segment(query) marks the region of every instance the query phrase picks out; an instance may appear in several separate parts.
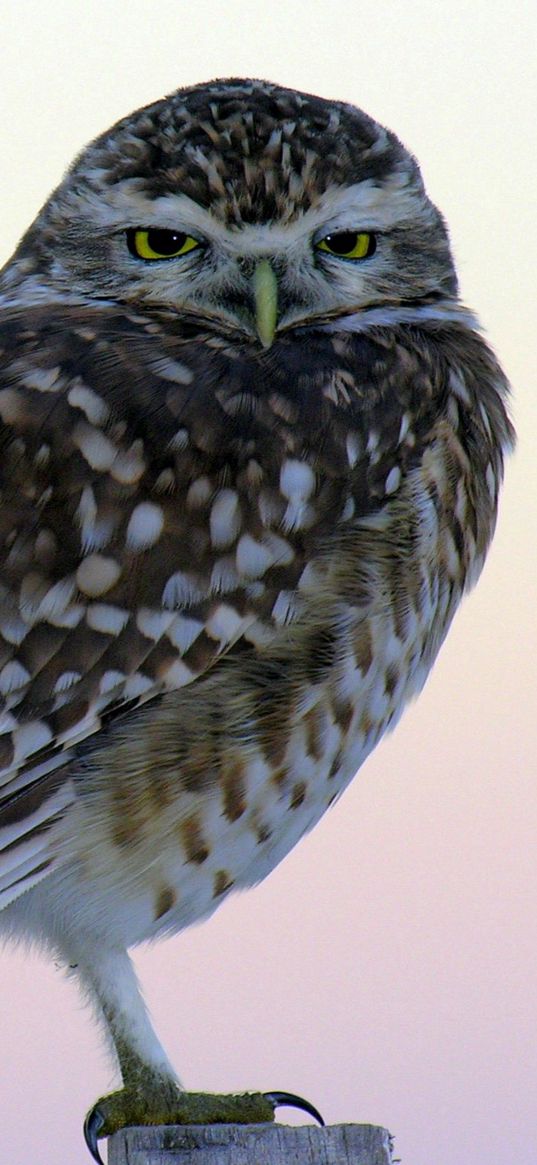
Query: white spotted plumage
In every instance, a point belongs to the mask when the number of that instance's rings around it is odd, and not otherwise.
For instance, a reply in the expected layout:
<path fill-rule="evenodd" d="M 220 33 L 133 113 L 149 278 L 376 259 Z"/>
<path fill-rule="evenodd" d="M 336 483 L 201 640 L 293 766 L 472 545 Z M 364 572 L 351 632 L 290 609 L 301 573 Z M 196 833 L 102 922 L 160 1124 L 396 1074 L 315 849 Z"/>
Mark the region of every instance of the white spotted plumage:
<path fill-rule="evenodd" d="M 212 912 L 230 891 L 264 878 L 331 804 L 425 681 L 462 594 L 477 578 L 492 535 L 503 462 L 513 437 L 505 409 L 506 382 L 472 315 L 460 303 L 445 223 L 426 195 L 417 164 L 395 136 L 352 107 L 254 81 L 225 81 L 180 92 L 123 120 L 86 149 L 33 224 L 1 276 L 0 416 L 2 424 L 0 595 L 0 904 L 6 932 L 38 939 L 71 964 L 97 1001 L 117 1049 L 125 1082 L 175 1079 L 139 1001 L 125 949 L 134 943 L 187 925 Z M 135 250 L 139 231 L 167 250 L 153 261 Z M 354 259 L 351 242 L 365 236 L 368 252 Z"/>

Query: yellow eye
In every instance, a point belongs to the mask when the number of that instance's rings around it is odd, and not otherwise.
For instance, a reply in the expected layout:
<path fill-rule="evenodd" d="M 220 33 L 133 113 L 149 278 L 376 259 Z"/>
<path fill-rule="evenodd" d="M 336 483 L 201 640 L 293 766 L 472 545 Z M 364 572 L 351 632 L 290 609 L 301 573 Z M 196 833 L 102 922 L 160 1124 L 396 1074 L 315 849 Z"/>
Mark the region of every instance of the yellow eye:
<path fill-rule="evenodd" d="M 127 231 L 127 243 L 129 251 L 134 257 L 148 261 L 170 259 L 185 255 L 194 250 L 202 247 L 200 241 L 182 232 L 165 229 L 152 228 L 148 229 L 134 228 Z"/>
<path fill-rule="evenodd" d="M 358 260 L 368 258 L 375 252 L 376 246 L 375 236 L 371 232 L 348 231 L 342 231 L 329 234 L 315 245 L 317 250 L 325 251 L 336 257 L 349 260 Z"/>

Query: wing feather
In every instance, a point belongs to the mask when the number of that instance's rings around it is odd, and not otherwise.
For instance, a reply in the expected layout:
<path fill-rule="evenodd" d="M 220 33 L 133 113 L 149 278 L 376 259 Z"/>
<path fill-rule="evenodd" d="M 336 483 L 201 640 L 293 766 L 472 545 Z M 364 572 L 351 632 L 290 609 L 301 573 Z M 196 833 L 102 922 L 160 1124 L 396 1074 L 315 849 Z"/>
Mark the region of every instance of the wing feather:
<path fill-rule="evenodd" d="M 411 464 L 438 409 L 437 386 L 422 353 L 398 359 L 394 337 L 307 335 L 281 339 L 266 353 L 252 343 L 234 343 L 164 313 L 139 316 L 120 306 L 55 304 L 5 310 L 0 333 L 0 648 L 0 858 L 6 859 L 0 893 L 20 892 L 47 872 L 47 826 L 74 800 L 72 777 L 79 753 L 103 725 L 164 693 L 201 680 L 229 652 L 257 653 L 287 633 L 288 623 L 303 617 L 312 587 L 323 587 L 323 572 L 313 568 L 335 530 L 376 512 L 394 490 L 393 467 Z M 399 439 L 408 413 L 412 416 L 412 441 Z"/>

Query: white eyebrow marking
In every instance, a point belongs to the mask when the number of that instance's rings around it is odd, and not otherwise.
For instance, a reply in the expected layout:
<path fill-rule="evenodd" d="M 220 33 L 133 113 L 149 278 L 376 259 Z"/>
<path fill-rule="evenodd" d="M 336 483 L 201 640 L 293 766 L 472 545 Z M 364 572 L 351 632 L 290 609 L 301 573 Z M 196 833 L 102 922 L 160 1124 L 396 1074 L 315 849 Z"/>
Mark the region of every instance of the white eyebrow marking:
<path fill-rule="evenodd" d="M 169 193 L 151 200 L 142 193 L 137 179 L 126 179 L 111 189 L 99 194 L 87 191 L 70 195 L 69 204 L 75 214 L 88 217 L 88 208 L 94 222 L 106 229 L 119 230 L 138 225 L 185 231 L 218 243 L 232 253 L 254 254 L 289 246 L 290 240 L 298 241 L 320 230 L 352 229 L 361 226 L 373 229 L 389 229 L 399 222 L 428 212 L 433 214 L 425 195 L 414 183 L 411 175 L 405 170 L 392 173 L 379 187 L 371 178 L 344 188 L 333 185 L 328 187 L 315 204 L 303 213 L 297 221 L 282 226 L 278 221 L 238 225 L 225 225 L 184 193 Z"/>

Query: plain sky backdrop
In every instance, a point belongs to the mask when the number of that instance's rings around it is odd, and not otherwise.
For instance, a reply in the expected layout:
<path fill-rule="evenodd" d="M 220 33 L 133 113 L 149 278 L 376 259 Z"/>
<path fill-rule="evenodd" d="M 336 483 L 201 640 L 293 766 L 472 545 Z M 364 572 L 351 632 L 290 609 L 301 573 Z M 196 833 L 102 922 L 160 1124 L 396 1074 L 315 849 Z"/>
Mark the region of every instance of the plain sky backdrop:
<path fill-rule="evenodd" d="M 382 744 L 338 805 L 260 888 L 228 902 L 210 922 L 136 956 L 157 1027 L 186 1085 L 216 1090 L 286 1088 L 311 1098 L 329 1122 L 365 1121 L 390 1127 L 403 1165 L 534 1165 L 537 1161 L 537 877 L 536 698 L 537 644 L 535 286 L 537 20 L 533 0 L 347 0 L 290 2 L 249 0 L 4 0 L 0 17 L 2 248 L 5 258 L 77 150 L 116 119 L 175 88 L 217 76 L 254 75 L 355 103 L 395 130 L 419 158 L 430 193 L 449 221 L 465 299 L 477 310 L 512 381 L 519 447 L 508 469 L 497 536 L 480 585 L 459 614 L 427 689 L 391 738 Z M 15 1165 L 84 1165 L 88 1160 L 81 1138 L 82 1114 L 113 1079 L 91 1017 L 60 970 L 38 955 L 10 950 L 0 961 L 0 1160 Z"/>

